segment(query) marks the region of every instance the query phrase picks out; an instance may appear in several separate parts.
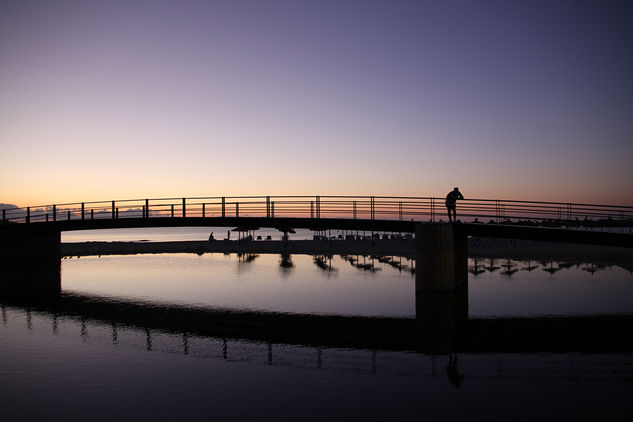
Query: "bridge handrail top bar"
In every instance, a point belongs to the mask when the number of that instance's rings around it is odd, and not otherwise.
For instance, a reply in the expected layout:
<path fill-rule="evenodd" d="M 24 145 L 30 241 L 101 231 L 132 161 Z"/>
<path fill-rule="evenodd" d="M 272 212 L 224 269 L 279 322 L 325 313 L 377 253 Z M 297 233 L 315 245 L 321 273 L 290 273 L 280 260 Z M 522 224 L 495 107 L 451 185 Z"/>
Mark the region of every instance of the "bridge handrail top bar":
<path fill-rule="evenodd" d="M 398 200 L 415 204 L 421 201 L 437 201 L 436 207 L 442 206 L 443 197 L 413 196 L 383 196 L 361 195 L 254 195 L 250 196 L 214 196 L 147 198 L 92 201 L 76 202 L 7 208 L 2 210 L 11 211 L 24 210 L 28 208 L 40 210 L 55 207 L 76 207 L 88 205 L 102 204 L 108 208 L 113 201 L 117 204 L 150 201 L 156 202 L 190 200 L 196 201 L 213 200 L 221 200 L 233 202 L 245 199 L 260 199 L 262 203 L 268 200 L 279 199 L 283 200 L 292 199 L 318 199 L 324 202 L 332 199 L 339 200 L 352 200 L 356 199 L 369 201 Z M 613 205 L 584 203 L 541 201 L 476 198 L 467 198 L 462 201 L 472 204 L 483 203 L 509 205 L 523 205 L 527 207 L 541 207 L 548 206 L 552 209 L 572 207 L 581 208 L 604 209 L 633 211 L 633 206 L 627 205 Z M 157 206 L 166 204 L 153 204 Z"/>

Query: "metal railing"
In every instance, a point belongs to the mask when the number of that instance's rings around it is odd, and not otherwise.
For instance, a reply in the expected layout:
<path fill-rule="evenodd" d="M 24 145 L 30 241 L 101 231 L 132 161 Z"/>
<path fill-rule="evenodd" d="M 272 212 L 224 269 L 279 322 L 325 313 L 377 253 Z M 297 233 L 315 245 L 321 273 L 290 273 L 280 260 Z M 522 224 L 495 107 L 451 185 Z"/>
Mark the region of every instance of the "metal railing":
<path fill-rule="evenodd" d="M 156 198 L 67 203 L 2 209 L 2 224 L 52 222 L 66 220 L 84 220 L 138 218 L 160 218 L 259 217 L 272 218 L 287 217 L 321 219 L 326 218 L 338 218 L 380 220 L 423 221 L 437 222 L 447 220 L 444 198 L 425 197 L 356 196 L 246 196 L 222 197 Z M 486 199 L 465 199 L 458 202 L 457 210 L 459 220 L 466 222 L 542 225 L 562 225 L 574 227 L 608 226 L 633 227 L 633 206 L 628 206 Z"/>

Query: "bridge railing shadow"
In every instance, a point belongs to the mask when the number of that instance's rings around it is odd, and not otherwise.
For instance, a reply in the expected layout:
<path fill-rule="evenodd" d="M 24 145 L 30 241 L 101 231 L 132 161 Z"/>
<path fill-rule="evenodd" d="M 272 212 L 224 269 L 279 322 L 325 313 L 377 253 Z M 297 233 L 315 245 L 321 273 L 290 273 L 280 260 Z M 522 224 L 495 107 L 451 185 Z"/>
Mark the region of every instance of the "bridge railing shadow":
<path fill-rule="evenodd" d="M 188 218 L 246 217 L 275 218 L 338 218 L 372 220 L 441 221 L 446 219 L 446 210 L 443 198 L 432 197 L 386 196 L 245 196 L 223 197 L 157 198 L 68 203 L 2 209 L 2 224 L 52 222 L 56 221 L 139 218 Z M 458 216 L 461 221 L 470 222 L 517 224 L 531 224 L 589 228 L 596 227 L 633 227 L 633 206 L 483 199 L 465 199 L 458 202 Z"/>

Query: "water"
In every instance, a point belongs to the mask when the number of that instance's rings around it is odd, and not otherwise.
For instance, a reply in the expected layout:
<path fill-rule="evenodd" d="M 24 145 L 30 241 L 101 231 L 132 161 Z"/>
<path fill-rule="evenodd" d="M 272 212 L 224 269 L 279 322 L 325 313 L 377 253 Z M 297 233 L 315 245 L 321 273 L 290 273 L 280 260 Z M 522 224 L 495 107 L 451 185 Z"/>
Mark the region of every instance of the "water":
<path fill-rule="evenodd" d="M 159 254 L 71 258 L 62 260 L 62 297 L 53 302 L 2 296 L 2 320 L 0 324 L 0 400 L 5 420 L 39 420 L 46 418 L 77 420 L 196 420 L 212 418 L 222 420 L 389 420 L 409 418 L 489 420 L 628 420 L 632 412 L 633 360 L 627 329 L 633 311 L 633 274 L 622 267 L 509 260 L 469 260 L 468 314 L 471 333 L 479 329 L 475 339 L 461 345 L 456 354 L 432 353 L 419 350 L 415 325 L 416 309 L 414 262 L 394 257 L 389 264 L 372 258 L 331 256 L 317 262 L 313 256 L 291 255 Z M 577 346 L 557 349 L 556 338 L 573 334 L 580 327 Z M 352 264 L 374 264 L 367 270 Z M 362 331 L 365 326 L 377 327 L 375 332 Z M 393 333 L 393 340 L 380 334 Z M 529 338 L 528 348 L 520 341 Z"/>

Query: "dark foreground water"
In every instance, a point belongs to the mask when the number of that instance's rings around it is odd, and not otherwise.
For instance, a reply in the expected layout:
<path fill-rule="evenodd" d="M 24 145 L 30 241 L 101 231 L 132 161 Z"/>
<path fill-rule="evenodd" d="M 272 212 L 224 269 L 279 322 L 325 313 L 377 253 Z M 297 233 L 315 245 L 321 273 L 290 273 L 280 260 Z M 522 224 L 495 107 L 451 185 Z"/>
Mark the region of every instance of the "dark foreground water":
<path fill-rule="evenodd" d="M 459 324 L 439 323 L 449 336 L 438 335 L 422 316 L 430 313 L 416 305 L 414 263 L 397 257 L 330 257 L 262 255 L 257 256 L 164 254 L 63 259 L 61 297 L 38 299 L 2 295 L 2 320 L 0 326 L 0 410 L 3 420 L 295 420 L 400 420 L 404 419 L 459 420 L 629 420 L 633 412 L 633 358 L 629 340 L 633 310 L 633 275 L 623 268 L 579 263 L 472 260 L 467 301 L 457 301 L 468 317 Z"/>

